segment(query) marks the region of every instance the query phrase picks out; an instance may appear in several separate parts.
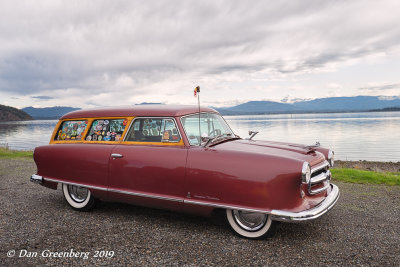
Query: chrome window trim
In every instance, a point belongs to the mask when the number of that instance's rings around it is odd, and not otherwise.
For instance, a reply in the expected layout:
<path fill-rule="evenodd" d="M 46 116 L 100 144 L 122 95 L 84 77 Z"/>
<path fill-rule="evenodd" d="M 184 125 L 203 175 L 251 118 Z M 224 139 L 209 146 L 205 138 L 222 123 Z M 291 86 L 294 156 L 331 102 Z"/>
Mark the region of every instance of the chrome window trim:
<path fill-rule="evenodd" d="M 191 145 L 189 141 L 188 134 L 187 136 L 186 130 L 182 121 L 182 119 L 189 116 L 198 115 L 199 113 L 198 111 L 197 113 L 193 113 L 182 116 L 179 118 L 181 126 L 184 131 L 185 136 L 188 141 L 189 145 L 192 146 L 197 147 L 201 145 Z M 230 126 L 226 121 L 222 115 L 217 112 L 200 112 L 200 114 L 209 114 L 207 113 L 219 115 L 224 121 L 232 133 L 236 136 L 236 135 Z"/>
<path fill-rule="evenodd" d="M 122 143 L 127 142 L 141 142 L 139 141 L 130 141 L 126 140 L 134 123 L 136 119 L 171 119 L 174 121 L 178 134 L 180 138 L 179 141 L 175 142 L 148 142 L 151 143 L 156 143 L 154 144 L 163 143 L 178 143 L 182 140 L 182 136 L 179 129 L 176 119 L 173 117 L 163 117 L 157 116 L 159 117 L 145 116 L 142 116 L 138 117 L 134 117 L 134 118 L 131 122 L 122 142 Z"/>

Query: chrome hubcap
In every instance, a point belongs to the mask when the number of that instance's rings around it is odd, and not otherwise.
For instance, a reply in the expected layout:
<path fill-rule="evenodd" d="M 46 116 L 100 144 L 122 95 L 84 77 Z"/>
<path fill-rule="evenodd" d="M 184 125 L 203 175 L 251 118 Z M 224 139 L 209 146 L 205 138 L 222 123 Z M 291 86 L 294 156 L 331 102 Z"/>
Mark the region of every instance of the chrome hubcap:
<path fill-rule="evenodd" d="M 236 210 L 233 211 L 233 216 L 238 225 L 245 230 L 250 231 L 256 231 L 260 229 L 265 225 L 267 221 L 268 215 L 260 213 L 244 211 Z"/>
<path fill-rule="evenodd" d="M 81 202 L 85 201 L 88 195 L 88 189 L 83 187 L 72 185 L 68 185 L 68 190 L 69 194 L 74 201 L 77 202 L 81 203 Z"/>

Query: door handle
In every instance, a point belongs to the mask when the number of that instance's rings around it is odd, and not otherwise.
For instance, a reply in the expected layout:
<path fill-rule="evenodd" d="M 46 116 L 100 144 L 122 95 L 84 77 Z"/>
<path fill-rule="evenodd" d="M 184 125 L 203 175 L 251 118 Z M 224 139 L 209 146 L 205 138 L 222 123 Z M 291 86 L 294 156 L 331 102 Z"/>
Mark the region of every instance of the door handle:
<path fill-rule="evenodd" d="M 116 158 L 122 158 L 123 156 L 123 155 L 115 153 L 111 154 L 111 157 Z"/>

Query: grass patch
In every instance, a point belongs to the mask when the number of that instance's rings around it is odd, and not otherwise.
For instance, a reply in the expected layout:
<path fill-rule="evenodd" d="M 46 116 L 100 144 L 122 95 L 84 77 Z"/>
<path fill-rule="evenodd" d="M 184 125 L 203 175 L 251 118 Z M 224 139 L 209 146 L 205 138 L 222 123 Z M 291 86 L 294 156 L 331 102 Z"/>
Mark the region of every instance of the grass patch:
<path fill-rule="evenodd" d="M 331 169 L 333 180 L 335 180 L 353 183 L 368 184 L 375 184 L 396 185 L 400 185 L 400 172 L 378 172 L 362 170 L 343 168 L 339 168 L 337 169 Z"/>
<path fill-rule="evenodd" d="M 17 158 L 33 158 L 33 151 L 22 151 L 10 150 L 6 148 L 0 148 L 0 158 L 6 158 L 10 159 Z"/>

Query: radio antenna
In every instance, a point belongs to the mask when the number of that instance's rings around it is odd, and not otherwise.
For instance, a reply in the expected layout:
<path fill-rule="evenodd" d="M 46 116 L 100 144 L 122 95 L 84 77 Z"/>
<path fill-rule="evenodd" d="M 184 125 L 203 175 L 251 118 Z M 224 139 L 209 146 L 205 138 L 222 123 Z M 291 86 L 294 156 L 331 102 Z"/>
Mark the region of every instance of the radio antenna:
<path fill-rule="evenodd" d="M 195 98 L 197 95 L 198 100 L 198 104 L 199 116 L 198 125 L 199 123 L 199 146 L 201 146 L 201 133 L 200 122 L 201 118 L 200 107 L 200 86 L 197 86 L 194 90 L 194 94 Z"/>

